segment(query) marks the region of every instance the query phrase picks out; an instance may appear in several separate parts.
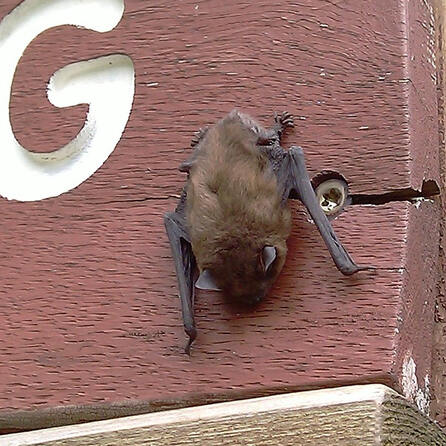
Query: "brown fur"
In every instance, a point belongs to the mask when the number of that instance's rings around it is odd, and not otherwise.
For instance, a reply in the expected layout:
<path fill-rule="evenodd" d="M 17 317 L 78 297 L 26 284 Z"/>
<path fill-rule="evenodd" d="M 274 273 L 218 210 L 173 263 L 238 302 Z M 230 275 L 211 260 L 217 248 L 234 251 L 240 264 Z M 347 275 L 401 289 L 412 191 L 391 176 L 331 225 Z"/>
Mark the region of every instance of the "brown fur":
<path fill-rule="evenodd" d="M 282 269 L 287 252 L 286 241 L 290 232 L 291 223 L 290 212 L 287 205 L 283 203 L 276 179 L 267 159 L 256 147 L 257 135 L 252 129 L 261 127 L 249 118 L 236 112 L 232 112 L 225 118 L 209 129 L 196 149 L 189 173 L 190 175 L 187 187 L 187 199 L 186 216 L 192 247 L 200 270 L 209 269 L 215 281 L 227 296 L 243 302 L 255 302 L 264 296 Z M 276 259 L 266 273 L 262 267 L 261 254 L 264 246 L 275 246 L 277 255 Z"/>

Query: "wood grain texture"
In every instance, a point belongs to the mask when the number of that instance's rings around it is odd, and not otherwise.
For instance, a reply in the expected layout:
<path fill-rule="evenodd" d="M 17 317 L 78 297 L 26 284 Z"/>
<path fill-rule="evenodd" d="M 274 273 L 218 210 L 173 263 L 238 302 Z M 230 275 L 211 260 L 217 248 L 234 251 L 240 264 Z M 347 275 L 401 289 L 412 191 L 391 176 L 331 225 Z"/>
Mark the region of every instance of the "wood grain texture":
<path fill-rule="evenodd" d="M 85 30 L 63 27 L 45 32 L 29 46 L 17 70 L 11 102 L 11 119 L 18 138 L 30 150 L 51 151 L 72 139 L 82 124 L 86 108 L 54 109 L 44 99 L 45 84 L 53 71 L 68 63 L 118 51 L 132 56 L 136 71 L 136 93 L 133 111 L 122 141 L 101 169 L 78 188 L 57 198 L 34 203 L 0 202 L 0 327 L 0 432 L 117 416 L 170 407 L 318 387 L 371 382 L 384 383 L 403 392 L 402 369 L 409 357 L 416 363 L 416 379 L 424 393 L 425 376 L 430 376 L 434 303 L 438 278 L 439 204 L 435 201 L 349 207 L 333 224 L 357 263 L 376 265 L 377 271 L 346 278 L 336 271 L 318 234 L 301 208 L 294 205 L 294 227 L 286 267 L 268 299 L 255 312 L 226 307 L 217 293 L 199 293 L 195 309 L 199 335 L 191 358 L 183 354 L 184 339 L 173 264 L 162 221 L 163 213 L 174 208 L 185 177 L 176 168 L 189 152 L 186 148 L 194 131 L 237 106 L 267 123 L 274 111 L 287 109 L 296 115 L 296 129 L 285 142 L 303 146 L 311 175 L 328 168 L 344 174 L 354 194 L 379 194 L 407 188 L 420 189 L 423 179 L 438 180 L 438 142 L 432 135 L 438 133 L 434 67 L 428 58 L 431 43 L 429 3 L 421 0 L 320 1 L 210 1 L 158 2 L 154 5 L 128 0 L 123 20 L 114 31 L 102 35 Z M 17 5 L 17 1 L 0 2 L 0 17 Z"/>
<path fill-rule="evenodd" d="M 156 414 L 138 416 L 12 435 L 2 437 L 3 441 L 10 446 L 39 445 L 45 446 L 106 445 L 201 445 L 269 445 L 318 446 L 324 444 L 336 444 L 342 446 L 393 446 L 402 445 L 423 446 L 446 445 L 446 434 L 438 427 L 392 390 L 382 385 L 366 385 L 298 393 L 169 411 Z"/>
<path fill-rule="evenodd" d="M 301 211 L 297 213 L 286 268 L 270 297 L 256 311 L 243 313 L 224 305 L 217 293 L 199 293 L 196 306 L 197 322 L 200 332 L 192 357 L 186 357 L 182 349 L 185 342 L 175 288 L 175 278 L 161 222 L 163 211 L 171 205 L 168 200 L 163 206 L 140 204 L 96 215 L 77 217 L 67 208 L 68 214 L 48 215 L 42 220 L 41 204 L 27 204 L 26 218 L 39 223 L 48 230 L 36 232 L 30 244 L 32 259 L 15 250 L 15 245 L 2 244 L 2 268 L 9 273 L 3 281 L 11 297 L 2 301 L 0 316 L 4 322 L 0 352 L 7 361 L 2 362 L 0 378 L 1 398 L 4 411 L 51 406 L 127 402 L 130 409 L 134 401 L 191 399 L 199 395 L 223 399 L 232 398 L 237 391 L 268 392 L 355 382 L 385 382 L 399 389 L 401 371 L 395 358 L 410 354 L 416 362 L 419 383 L 430 370 L 426 358 L 431 348 L 433 297 L 428 295 L 433 274 L 419 275 L 418 289 L 408 264 L 405 240 L 408 227 L 420 225 L 432 231 L 420 245 L 425 261 L 414 266 L 427 272 L 434 265 L 438 217 L 435 204 L 426 202 L 419 207 L 405 203 L 351 208 L 335 222 L 335 227 L 359 262 L 379 265 L 378 271 L 346 279 L 339 274 L 324 251 L 323 244 Z M 141 242 L 148 232 L 161 241 L 149 251 Z M 27 224 L 16 224 L 15 237 L 29 238 Z M 83 247 L 96 247 L 101 254 L 83 258 Z M 131 238 L 122 238 L 121 227 L 131 227 Z M 50 230 L 60 243 L 48 244 L 47 234 Z M 10 428 L 11 416 L 2 418 L 4 430 Z M 75 265 L 83 271 L 77 276 L 72 274 Z M 96 414 L 104 417 L 105 409 Z"/>
<path fill-rule="evenodd" d="M 136 0 L 127 0 L 124 18 L 115 30 L 101 35 L 92 31 L 63 27 L 45 32 L 28 48 L 16 73 L 10 116 L 19 141 L 32 150 L 47 151 L 58 147 L 75 135 L 82 124 L 85 107 L 68 110 L 56 110 L 44 99 L 45 83 L 54 71 L 67 63 L 113 52 L 124 52 L 133 58 L 136 71 L 136 92 L 133 111 L 123 139 L 92 188 L 81 186 L 82 197 L 97 200 L 99 191 L 106 197 L 125 183 L 128 187 L 113 197 L 121 199 L 161 197 L 178 192 L 178 176 L 176 167 L 187 155 L 180 149 L 188 147 L 193 132 L 203 125 L 214 122 L 234 107 L 239 107 L 267 123 L 275 111 L 288 109 L 297 117 L 296 131 L 286 141 L 304 147 L 311 173 L 332 169 L 341 171 L 349 181 L 353 193 L 381 193 L 407 187 L 420 188 L 423 179 L 438 179 L 438 141 L 431 136 L 438 133 L 436 114 L 435 70 L 429 58 L 431 45 L 430 17 L 426 2 L 419 0 L 389 2 L 385 0 L 358 2 L 307 1 L 295 3 L 284 0 L 272 3 L 268 1 L 184 1 L 178 9 L 176 2 L 166 0 L 155 5 L 141 4 Z M 0 11 L 1 17 L 19 2 L 3 1 Z"/>

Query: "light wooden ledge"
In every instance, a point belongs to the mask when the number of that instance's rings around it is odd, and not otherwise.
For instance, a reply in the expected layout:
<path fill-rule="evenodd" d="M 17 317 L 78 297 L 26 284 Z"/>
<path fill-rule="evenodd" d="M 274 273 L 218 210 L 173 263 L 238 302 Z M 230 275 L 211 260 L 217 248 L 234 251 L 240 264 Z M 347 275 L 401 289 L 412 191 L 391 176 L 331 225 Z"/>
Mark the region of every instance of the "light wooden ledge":
<path fill-rule="evenodd" d="M 100 445 L 219 445 L 321 445 L 325 446 L 400 445 L 426 446 L 431 445 L 446 445 L 446 436 L 439 427 L 410 405 L 394 391 L 382 385 L 364 385 L 296 393 L 195 407 L 42 430 L 1 436 L 0 444 L 9 446 L 36 445 Z"/>

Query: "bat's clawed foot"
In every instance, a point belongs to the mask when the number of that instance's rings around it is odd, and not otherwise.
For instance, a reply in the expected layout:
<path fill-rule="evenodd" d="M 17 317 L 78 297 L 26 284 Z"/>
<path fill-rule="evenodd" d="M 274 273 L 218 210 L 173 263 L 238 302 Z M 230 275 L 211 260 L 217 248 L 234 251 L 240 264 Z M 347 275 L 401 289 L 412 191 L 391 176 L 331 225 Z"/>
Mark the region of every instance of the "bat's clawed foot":
<path fill-rule="evenodd" d="M 275 122 L 274 129 L 280 141 L 281 138 L 283 134 L 287 129 L 295 127 L 294 126 L 294 120 L 292 115 L 288 112 L 285 111 L 281 113 L 275 113 L 275 117 L 274 118 Z"/>
<path fill-rule="evenodd" d="M 294 119 L 291 113 L 285 111 L 280 114 L 276 113 L 275 116 L 275 120 L 276 124 L 280 127 L 280 131 L 283 132 L 285 129 L 294 127 Z"/>
<path fill-rule="evenodd" d="M 203 138 L 207 132 L 209 128 L 207 127 L 202 127 L 204 128 L 200 128 L 194 135 L 191 141 L 190 146 L 191 148 L 195 148 L 200 142 Z"/>

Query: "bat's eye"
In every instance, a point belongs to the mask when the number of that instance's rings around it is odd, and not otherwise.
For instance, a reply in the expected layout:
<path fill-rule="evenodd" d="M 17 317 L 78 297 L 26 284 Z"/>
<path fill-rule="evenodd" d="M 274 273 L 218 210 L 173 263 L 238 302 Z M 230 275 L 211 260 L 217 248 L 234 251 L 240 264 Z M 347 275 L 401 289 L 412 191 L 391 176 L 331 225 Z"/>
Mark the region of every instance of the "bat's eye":
<path fill-rule="evenodd" d="M 261 267 L 264 272 L 267 272 L 268 270 L 275 260 L 277 256 L 276 248 L 272 246 L 264 246 L 262 250 L 259 258 Z"/>

